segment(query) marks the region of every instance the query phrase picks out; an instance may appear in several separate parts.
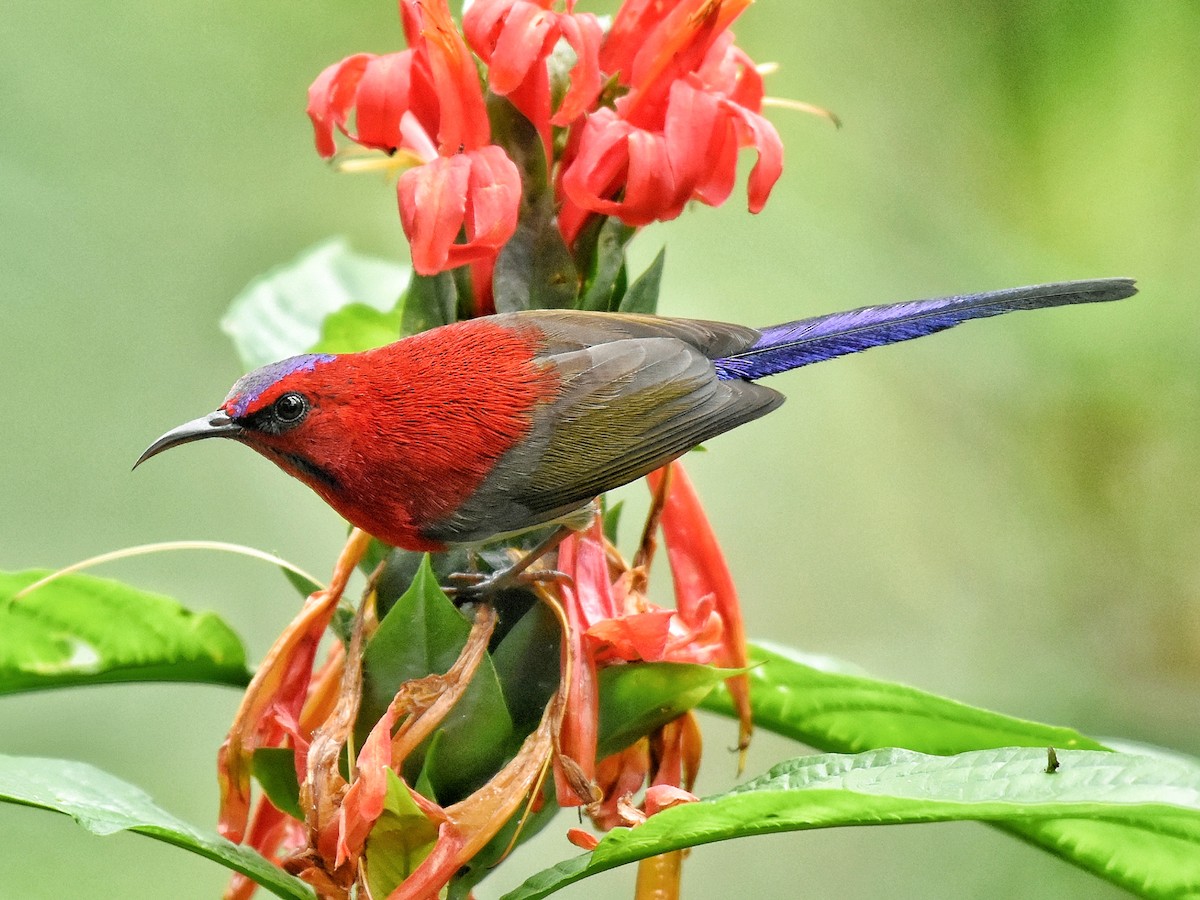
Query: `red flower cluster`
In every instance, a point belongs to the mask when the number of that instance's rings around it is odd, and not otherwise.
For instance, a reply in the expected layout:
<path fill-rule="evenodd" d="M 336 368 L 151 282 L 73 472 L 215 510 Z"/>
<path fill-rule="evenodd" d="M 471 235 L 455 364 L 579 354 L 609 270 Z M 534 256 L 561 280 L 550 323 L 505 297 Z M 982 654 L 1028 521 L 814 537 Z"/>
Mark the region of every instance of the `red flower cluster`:
<path fill-rule="evenodd" d="M 428 848 L 415 856 L 419 863 L 389 896 L 389 900 L 415 900 L 436 895 L 522 808 L 543 803 L 542 777 L 552 765 L 559 806 L 583 805 L 600 829 L 636 824 L 661 809 L 697 799 L 689 793 L 700 763 L 701 738 L 693 713 L 686 712 L 616 754 L 597 760 L 600 669 L 630 662 L 696 662 L 740 670 L 747 665 L 741 615 L 732 581 L 695 491 L 677 462 L 650 477 L 654 498 L 637 555 L 628 565 L 604 536 L 600 519 L 562 544 L 557 564 L 571 582 L 537 583 L 542 599 L 555 611 L 563 630 L 560 684 L 537 726 L 512 759 L 484 785 L 462 801 L 442 807 L 399 779 L 406 758 L 438 729 L 465 693 L 486 651 L 497 616 L 487 607 L 479 611 L 464 650 L 448 672 L 404 683 L 353 759 L 347 776 L 341 764 L 362 697 L 361 657 L 372 605 L 365 603 L 348 648 L 335 642 L 324 665 L 314 666 L 317 649 L 351 574 L 367 549 L 369 537 L 356 529 L 339 559 L 329 589 L 315 592 L 265 657 L 243 700 L 219 757 L 222 835 L 249 845 L 314 886 L 322 898 L 347 898 L 364 877 L 362 862 L 369 837 L 388 805 L 389 783 L 399 784 L 413 810 L 409 839 Z M 292 754 L 303 821 L 279 809 L 264 795 L 252 813 L 250 776 L 256 750 L 285 747 Z M 645 593 L 659 527 L 671 562 L 677 609 L 654 607 Z M 742 717 L 742 747 L 750 734 L 748 681 L 740 672 L 725 682 Z M 231 881 L 226 900 L 246 900 L 256 885 L 240 874 Z M 589 849 L 597 839 L 574 828 L 567 836 Z M 641 809 L 634 796 L 645 787 Z"/>
<path fill-rule="evenodd" d="M 701 746 L 699 729 L 690 711 L 615 755 L 597 761 L 599 709 L 598 671 L 606 666 L 632 662 L 691 662 L 741 670 L 747 663 L 742 616 L 733 582 L 714 534 L 695 491 L 682 466 L 676 462 L 648 477 L 654 498 L 638 552 L 630 566 L 605 538 L 599 517 L 589 530 L 570 536 L 559 549 L 558 568 L 571 578 L 557 588 L 568 625 L 564 639 L 564 678 L 567 683 L 566 706 L 554 760 L 556 795 L 560 806 L 584 805 L 598 826 L 606 830 L 617 825 L 633 825 L 662 808 L 695 799 L 689 792 L 699 767 Z M 674 610 L 657 607 L 645 596 L 656 533 L 660 526 L 670 561 L 677 605 Z M 751 728 L 748 679 L 739 673 L 725 682 L 741 718 L 740 748 L 748 747 Z M 645 787 L 644 812 L 633 807 L 633 794 Z M 595 841 L 575 831 L 571 838 L 589 849 Z"/>
<path fill-rule="evenodd" d="M 691 199 L 717 206 L 731 194 L 739 149 L 752 146 L 759 154 L 748 184 L 750 210 L 760 211 L 782 170 L 782 144 L 773 126 L 761 116 L 764 84 L 752 61 L 734 43 L 728 28 L 751 0 L 626 0 L 606 34 L 596 15 L 575 12 L 573 0 L 565 0 L 565 11 L 554 11 L 554 0 L 476 0 L 465 14 L 462 38 L 453 25 L 445 0 L 399 0 L 409 50 L 382 56 L 359 54 L 326 69 L 310 88 L 308 110 L 322 157 L 335 154 L 334 129 L 360 145 L 400 156 L 409 167 L 398 187 L 402 221 L 418 273 L 431 274 L 466 263 L 480 264 L 475 285 L 490 294 L 484 276 L 516 228 L 522 188 L 516 165 L 492 139 L 484 92 L 471 50 L 487 65 L 487 89 L 507 99 L 534 125 L 542 139 L 555 185 L 559 230 L 570 245 L 591 215 L 616 216 L 631 227 L 676 217 Z M 568 75 L 557 75 L 570 62 Z"/>
<path fill-rule="evenodd" d="M 334 128 L 362 146 L 402 155 L 412 165 L 400 178 L 398 188 L 402 223 L 412 247 L 413 264 L 418 272 L 429 274 L 465 264 L 492 261 L 515 230 L 522 185 L 516 166 L 500 147 L 492 144 L 483 92 L 473 57 L 456 28 L 444 0 L 400 0 L 400 10 L 410 49 L 386 55 L 357 54 L 325 69 L 309 89 L 308 112 L 314 126 L 318 152 L 326 158 L 335 154 Z"/>

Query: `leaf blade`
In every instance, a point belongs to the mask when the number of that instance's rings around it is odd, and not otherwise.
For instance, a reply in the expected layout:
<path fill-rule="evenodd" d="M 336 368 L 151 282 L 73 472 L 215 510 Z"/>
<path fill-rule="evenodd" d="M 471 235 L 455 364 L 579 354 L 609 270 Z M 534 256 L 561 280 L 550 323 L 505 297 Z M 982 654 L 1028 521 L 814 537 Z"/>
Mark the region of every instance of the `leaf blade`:
<path fill-rule="evenodd" d="M 250 680 L 241 641 L 228 625 L 213 613 L 193 613 L 165 596 L 145 592 L 113 580 L 75 573 L 58 578 L 17 599 L 16 594 L 48 573 L 32 570 L 19 573 L 0 573 L 0 694 L 100 683 L 155 681 L 190 682 L 243 686 Z"/>
<path fill-rule="evenodd" d="M 1140 882 L 1145 897 L 1180 897 L 1200 889 L 1200 768 L 1149 756 L 1098 751 L 1062 751 L 1058 773 L 1046 773 L 1046 752 L 1035 748 L 1003 748 L 944 757 L 889 748 L 856 755 L 828 754 L 784 762 L 763 776 L 718 796 L 665 810 L 633 829 L 616 829 L 604 837 L 594 851 L 536 874 L 502 900 L 534 900 L 600 871 L 673 850 L 750 835 L 826 827 L 975 820 L 1006 821 L 1020 816 L 1047 822 L 1097 816 L 1121 824 L 1122 830 L 1148 821 L 1178 845 L 1152 858 L 1125 860 L 1137 870 L 1126 873 L 1130 882 Z"/>
<path fill-rule="evenodd" d="M 247 368 L 256 368 L 269 362 L 308 351 L 321 339 L 323 322 L 331 314 L 353 303 L 363 304 L 381 313 L 392 311 L 409 283 L 412 271 L 406 266 L 353 253 L 344 239 L 332 239 L 310 248 L 291 261 L 254 280 L 234 300 L 220 322 L 221 330 L 232 339 L 240 357 Z"/>
<path fill-rule="evenodd" d="M 132 831 L 185 849 L 219 863 L 250 878 L 277 896 L 291 900 L 315 900 L 315 893 L 305 883 L 281 870 L 250 848 L 235 844 L 211 832 L 195 828 L 157 806 L 143 791 L 94 767 L 75 761 L 0 755 L 0 801 L 39 808 L 69 816 L 92 833 L 103 836 L 123 831 Z"/>

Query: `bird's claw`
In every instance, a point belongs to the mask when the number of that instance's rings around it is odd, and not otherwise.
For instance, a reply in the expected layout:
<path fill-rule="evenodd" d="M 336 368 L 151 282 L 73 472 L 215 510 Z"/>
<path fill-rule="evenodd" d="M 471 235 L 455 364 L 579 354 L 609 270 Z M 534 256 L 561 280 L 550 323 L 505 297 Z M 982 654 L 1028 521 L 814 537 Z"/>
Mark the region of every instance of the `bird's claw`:
<path fill-rule="evenodd" d="M 514 572 L 509 568 L 486 575 L 478 573 L 452 573 L 447 576 L 448 584 L 443 587 L 444 591 L 457 602 L 478 601 L 501 590 L 527 585 L 546 583 L 560 583 L 573 584 L 573 579 L 567 574 L 558 570 L 544 569 Z"/>

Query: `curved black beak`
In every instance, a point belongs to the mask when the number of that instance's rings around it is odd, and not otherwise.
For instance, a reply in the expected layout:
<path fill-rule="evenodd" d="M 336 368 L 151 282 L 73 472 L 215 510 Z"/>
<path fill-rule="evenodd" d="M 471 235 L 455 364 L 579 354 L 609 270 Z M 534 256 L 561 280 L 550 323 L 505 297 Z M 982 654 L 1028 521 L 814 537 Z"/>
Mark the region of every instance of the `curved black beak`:
<path fill-rule="evenodd" d="M 222 411 L 218 410 L 212 414 L 190 421 L 167 432 L 150 445 L 141 455 L 134 464 L 134 469 L 150 458 L 167 449 L 190 442 L 212 437 L 236 437 L 245 430 Z"/>

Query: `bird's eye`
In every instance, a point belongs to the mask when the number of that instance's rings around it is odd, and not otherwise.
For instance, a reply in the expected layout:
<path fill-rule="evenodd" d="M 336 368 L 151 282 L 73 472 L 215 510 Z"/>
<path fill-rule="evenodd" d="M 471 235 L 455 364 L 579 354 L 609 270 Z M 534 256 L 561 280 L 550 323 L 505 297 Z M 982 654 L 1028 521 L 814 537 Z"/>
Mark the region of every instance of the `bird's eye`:
<path fill-rule="evenodd" d="M 278 422 L 285 425 L 294 425 L 304 418 L 309 408 L 309 404 L 302 394 L 290 392 L 279 397 L 273 405 L 273 413 Z"/>

